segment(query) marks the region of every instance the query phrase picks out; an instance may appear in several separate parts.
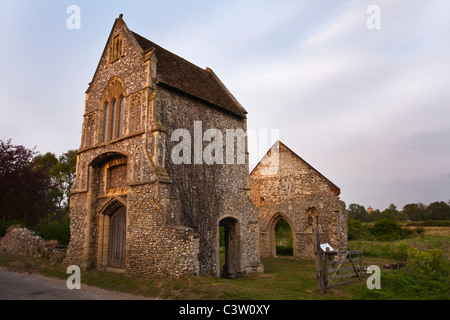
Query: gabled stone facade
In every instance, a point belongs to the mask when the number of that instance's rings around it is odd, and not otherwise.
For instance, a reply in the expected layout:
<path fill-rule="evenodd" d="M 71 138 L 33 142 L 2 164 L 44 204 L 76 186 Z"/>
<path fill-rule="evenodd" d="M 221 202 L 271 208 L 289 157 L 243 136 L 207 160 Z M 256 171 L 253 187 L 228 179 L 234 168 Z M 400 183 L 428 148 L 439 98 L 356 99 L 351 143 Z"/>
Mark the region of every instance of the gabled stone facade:
<path fill-rule="evenodd" d="M 172 134 L 178 129 L 185 129 L 195 140 L 200 132 L 200 145 L 202 149 L 208 146 L 208 140 L 201 136 L 209 127 L 219 130 L 225 138 L 228 129 L 246 129 L 246 112 L 210 69 L 202 69 L 175 55 L 128 29 L 121 15 L 114 24 L 92 81 L 87 89 L 81 143 L 77 159 L 77 170 L 70 201 L 71 217 L 71 239 L 65 262 L 78 265 L 85 269 L 118 270 L 132 276 L 145 277 L 174 277 L 190 275 L 234 276 L 242 274 L 262 272 L 259 250 L 257 210 L 249 196 L 248 155 L 243 163 L 222 164 L 192 163 L 173 163 L 173 152 L 181 139 Z M 226 232 L 226 261 L 223 269 L 219 264 L 219 225 L 224 225 Z"/>
<path fill-rule="evenodd" d="M 328 243 L 336 250 L 346 250 L 347 242 L 347 218 L 345 210 L 345 204 L 339 200 L 340 189 L 315 169 L 282 143 L 278 141 L 272 147 L 261 161 L 253 170 L 250 175 L 251 198 L 259 210 L 260 248 L 262 257 L 276 257 L 275 228 L 280 219 L 284 219 L 289 225 L 292 232 L 293 250 L 294 259 L 314 259 L 314 254 L 312 240 L 312 227 L 318 225 L 321 243 Z"/>

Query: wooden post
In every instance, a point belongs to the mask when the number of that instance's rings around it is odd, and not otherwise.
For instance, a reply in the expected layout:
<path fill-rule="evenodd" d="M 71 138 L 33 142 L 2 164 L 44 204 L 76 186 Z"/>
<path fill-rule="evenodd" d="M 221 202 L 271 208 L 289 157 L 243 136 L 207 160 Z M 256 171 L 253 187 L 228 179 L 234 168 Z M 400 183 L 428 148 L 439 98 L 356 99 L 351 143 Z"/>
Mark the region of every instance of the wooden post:
<path fill-rule="evenodd" d="M 362 279 L 363 279 L 362 276 L 363 260 L 363 249 L 361 249 L 360 254 L 360 271 L 359 278 Z"/>
<path fill-rule="evenodd" d="M 324 267 L 323 271 L 324 275 L 323 274 L 325 290 L 328 286 L 328 277 L 329 261 L 330 257 L 329 252 L 330 254 L 330 249 L 328 246 L 324 255 Z"/>
<path fill-rule="evenodd" d="M 319 231 L 318 227 L 313 227 L 313 242 L 315 258 L 316 271 L 316 275 L 318 286 L 319 291 L 323 294 L 325 293 L 325 281 L 324 277 L 323 266 L 322 255 L 320 245 Z"/>

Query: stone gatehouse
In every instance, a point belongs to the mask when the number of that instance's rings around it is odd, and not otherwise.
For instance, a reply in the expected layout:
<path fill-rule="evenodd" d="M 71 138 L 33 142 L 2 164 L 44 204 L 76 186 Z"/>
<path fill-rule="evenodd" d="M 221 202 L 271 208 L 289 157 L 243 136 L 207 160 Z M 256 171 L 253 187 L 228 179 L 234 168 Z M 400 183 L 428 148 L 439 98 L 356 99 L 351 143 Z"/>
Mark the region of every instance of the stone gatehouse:
<path fill-rule="evenodd" d="M 174 131 L 181 128 L 194 136 L 200 122 L 203 134 L 211 127 L 225 136 L 227 129 L 247 130 L 246 112 L 210 68 L 201 69 L 130 30 L 121 15 L 115 21 L 100 60 L 86 94 L 81 143 L 77 159 L 76 177 L 71 194 L 71 240 L 64 262 L 78 265 L 85 269 L 113 270 L 140 277 L 173 277 L 189 275 L 205 275 L 233 277 L 240 274 L 263 272 L 259 249 L 258 212 L 249 195 L 249 172 L 247 151 L 243 162 L 236 161 L 231 164 L 211 164 L 197 161 L 176 163 L 171 159 L 183 152 L 183 159 L 196 159 L 193 150 L 173 148 L 189 137 L 174 135 Z M 222 267 L 219 262 L 219 226 L 225 226 L 226 247 L 225 262 Z M 204 136 L 198 141 L 204 149 L 213 141 Z"/>
<path fill-rule="evenodd" d="M 251 197 L 259 211 L 260 248 L 262 257 L 276 257 L 275 227 L 282 218 L 289 224 L 292 235 L 293 257 L 299 259 L 314 259 L 314 254 L 312 240 L 312 227 L 318 225 L 321 243 L 328 243 L 336 250 L 346 250 L 347 244 L 347 218 L 344 202 L 339 200 L 340 189 L 281 142 L 277 141 L 250 174 Z"/>

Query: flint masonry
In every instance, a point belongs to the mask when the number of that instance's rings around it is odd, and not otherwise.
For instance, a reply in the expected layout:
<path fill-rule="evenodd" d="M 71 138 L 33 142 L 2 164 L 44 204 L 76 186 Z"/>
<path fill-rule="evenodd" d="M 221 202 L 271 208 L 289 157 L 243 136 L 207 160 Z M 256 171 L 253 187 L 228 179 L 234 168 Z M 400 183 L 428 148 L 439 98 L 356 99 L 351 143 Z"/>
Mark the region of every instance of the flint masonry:
<path fill-rule="evenodd" d="M 346 250 L 347 244 L 347 217 L 345 209 L 345 203 L 339 199 L 340 189 L 333 183 L 281 142 L 277 141 L 253 170 L 250 174 L 251 197 L 258 209 L 259 213 L 260 247 L 262 257 L 276 257 L 276 250 L 275 227 L 282 218 L 289 224 L 292 233 L 293 257 L 299 259 L 314 259 L 312 232 L 313 227 L 319 227 L 320 243 L 328 243 L 336 250 Z"/>
<path fill-rule="evenodd" d="M 206 275 L 232 277 L 246 273 L 258 273 L 263 271 L 259 249 L 258 212 L 249 195 L 248 153 L 245 153 L 245 161 L 231 164 L 175 163 L 171 160 L 171 151 L 178 142 L 171 139 L 173 131 L 182 128 L 194 135 L 194 124 L 201 122 L 203 129 L 214 128 L 226 133 L 226 129 L 247 130 L 246 112 L 210 68 L 198 67 L 130 30 L 121 15 L 115 21 L 93 78 L 86 92 L 85 107 L 81 143 L 77 159 L 76 177 L 71 194 L 71 239 L 65 262 L 78 265 L 85 269 L 120 271 L 132 276 L 152 278 L 159 277 L 176 277 L 188 275 Z M 219 263 L 219 226 L 224 226 L 226 249 L 224 266 Z"/>

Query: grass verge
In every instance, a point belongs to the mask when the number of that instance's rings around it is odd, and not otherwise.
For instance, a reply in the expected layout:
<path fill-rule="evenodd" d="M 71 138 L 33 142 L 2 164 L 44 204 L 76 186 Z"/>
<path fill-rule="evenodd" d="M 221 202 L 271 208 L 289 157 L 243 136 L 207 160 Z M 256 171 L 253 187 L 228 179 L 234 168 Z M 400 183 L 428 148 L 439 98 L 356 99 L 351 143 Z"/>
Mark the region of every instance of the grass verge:
<path fill-rule="evenodd" d="M 349 241 L 348 246 L 350 250 L 364 249 L 364 266 L 377 265 L 381 268 L 381 290 L 367 290 L 365 279 L 353 283 L 332 288 L 324 295 L 319 293 L 315 276 L 315 261 L 301 261 L 286 257 L 262 259 L 265 271 L 263 274 L 248 276 L 232 280 L 214 277 L 190 277 L 182 279 L 139 279 L 120 274 L 98 271 L 82 271 L 81 284 L 152 298 L 165 299 L 202 300 L 325 300 L 370 299 L 449 299 L 449 272 L 428 272 L 428 274 L 419 273 L 430 265 L 425 265 L 416 272 L 405 273 L 401 270 L 386 270 L 382 268 L 383 264 L 395 262 L 405 252 L 405 248 L 413 247 L 423 251 L 424 258 L 430 255 L 433 251 L 427 253 L 426 250 L 438 249 L 443 251 L 444 257 L 448 258 L 450 250 L 450 234 L 448 229 L 430 229 L 423 235 L 405 240 L 391 242 L 367 241 Z M 0 255 L 0 265 L 12 271 L 39 273 L 46 276 L 64 279 L 68 278 L 65 265 L 47 260 L 32 257 Z M 416 265 L 425 261 L 417 258 Z M 419 251 L 415 255 L 420 258 Z"/>
<path fill-rule="evenodd" d="M 330 289 L 325 295 L 320 294 L 317 289 L 314 261 L 300 261 L 289 258 L 276 258 L 272 259 L 263 259 L 265 274 L 251 275 L 233 280 L 213 277 L 190 277 L 182 279 L 142 279 L 132 278 L 122 274 L 99 271 L 82 271 L 81 278 L 81 283 L 86 285 L 99 287 L 104 289 L 160 299 L 207 300 L 290 300 L 357 299 L 363 294 L 365 288 L 365 280 L 355 282 L 355 283 Z M 34 272 L 47 276 L 62 279 L 67 279 L 66 268 L 67 266 L 47 260 L 32 257 L 0 255 L 0 265 L 12 271 L 33 273 Z M 364 264 L 380 264 L 392 261 L 379 258 L 369 258 Z"/>

